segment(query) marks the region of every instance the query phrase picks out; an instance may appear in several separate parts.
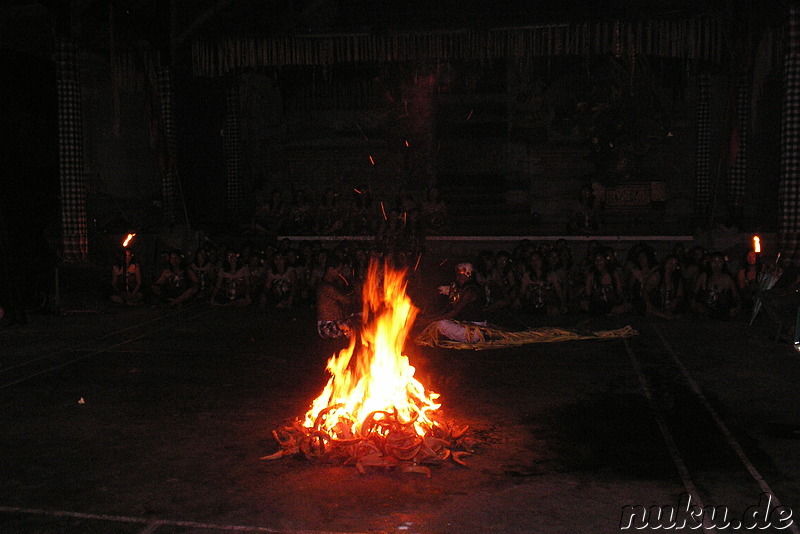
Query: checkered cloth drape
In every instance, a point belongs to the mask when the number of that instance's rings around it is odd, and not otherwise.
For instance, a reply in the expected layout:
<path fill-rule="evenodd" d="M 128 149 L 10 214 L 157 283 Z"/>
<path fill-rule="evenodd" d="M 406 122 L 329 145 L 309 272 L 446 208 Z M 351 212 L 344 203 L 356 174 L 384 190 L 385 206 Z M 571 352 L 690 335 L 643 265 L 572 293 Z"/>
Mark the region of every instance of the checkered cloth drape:
<path fill-rule="evenodd" d="M 223 143 L 227 179 L 226 184 L 226 203 L 229 213 L 236 214 L 241 211 L 242 205 L 241 162 L 242 157 L 241 142 L 240 107 L 238 81 L 234 80 L 226 90 L 226 108 L 224 138 Z"/>
<path fill-rule="evenodd" d="M 750 106 L 750 85 L 748 76 L 742 76 L 737 85 L 737 95 L 734 134 L 731 142 L 732 160 L 728 169 L 728 196 L 730 207 L 741 209 L 744 205 L 746 189 L 747 165 L 747 150 Z"/>
<path fill-rule="evenodd" d="M 696 165 L 695 188 L 695 207 L 698 213 L 702 214 L 709 208 L 710 200 L 710 141 L 711 137 L 710 124 L 711 120 L 710 105 L 711 78 L 709 73 L 701 73 L 698 78 L 698 99 L 696 123 Z"/>
<path fill-rule="evenodd" d="M 780 207 L 779 232 L 781 239 L 781 247 L 785 257 L 793 258 L 797 250 L 798 240 L 798 232 L 800 232 L 800 7 L 796 0 L 790 3 L 786 51 L 784 66 L 785 76 L 785 89 L 782 123 L 782 140 L 781 171 L 779 190 L 779 203 Z"/>
<path fill-rule="evenodd" d="M 59 40 L 56 44 L 55 59 L 57 74 L 58 139 L 59 147 L 59 167 L 63 258 L 65 262 L 83 262 L 88 260 L 88 232 L 86 202 L 87 202 L 83 152 L 81 89 L 80 85 L 78 61 L 78 48 L 72 40 Z"/>
<path fill-rule="evenodd" d="M 178 195 L 176 158 L 177 150 L 177 139 L 173 108 L 173 91 L 169 66 L 160 66 L 157 71 L 157 90 L 160 105 L 162 132 L 165 137 L 165 144 L 166 150 L 164 155 L 166 159 L 162 176 L 162 196 L 163 212 L 165 220 L 168 224 L 174 224 L 177 218 Z"/>

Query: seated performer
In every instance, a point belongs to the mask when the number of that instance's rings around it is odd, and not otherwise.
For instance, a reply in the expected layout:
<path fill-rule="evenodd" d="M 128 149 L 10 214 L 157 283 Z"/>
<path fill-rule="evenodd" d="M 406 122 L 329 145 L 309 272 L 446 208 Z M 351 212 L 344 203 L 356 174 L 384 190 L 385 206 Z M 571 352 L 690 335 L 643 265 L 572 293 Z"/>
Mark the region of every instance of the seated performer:
<path fill-rule="evenodd" d="M 156 304 L 172 307 L 179 306 L 193 298 L 199 290 L 193 272 L 189 270 L 180 251 L 171 251 L 168 257 L 168 265 L 162 272 L 151 287 L 151 293 L 156 300 Z"/>
<path fill-rule="evenodd" d="M 268 306 L 281 309 L 287 309 L 292 308 L 297 291 L 298 281 L 297 273 L 294 266 L 290 265 L 285 254 L 279 251 L 275 255 L 271 265 L 267 271 L 264 280 L 260 297 L 260 308 Z"/>
<path fill-rule="evenodd" d="M 342 276 L 342 263 L 337 255 L 328 255 L 323 278 L 318 282 L 316 294 L 317 330 L 320 337 L 334 339 L 352 336 L 352 327 L 349 321 L 350 315 L 350 309 L 353 299 L 346 291 L 346 285 L 345 280 Z"/>
<path fill-rule="evenodd" d="M 142 278 L 140 264 L 135 261 L 133 253 L 130 249 L 126 248 L 121 250 L 118 254 L 117 260 L 112 267 L 111 283 L 113 292 L 111 299 L 114 303 L 132 305 L 141 304 L 144 299 L 141 289 Z"/>
<path fill-rule="evenodd" d="M 216 277 L 216 267 L 210 258 L 208 250 L 204 248 L 198 248 L 195 252 L 192 260 L 189 266 L 189 270 L 193 273 L 198 285 L 197 299 L 203 301 L 208 300 L 212 291 Z"/>
<path fill-rule="evenodd" d="M 216 283 L 211 295 L 211 304 L 215 306 L 223 306 L 240 308 L 249 306 L 252 302 L 250 291 L 251 287 L 249 267 L 241 262 L 240 254 L 236 250 L 228 249 L 225 255 L 223 267 L 218 271 Z"/>
<path fill-rule="evenodd" d="M 646 281 L 643 290 L 646 308 L 646 314 L 667 319 L 679 317 L 685 312 L 686 302 L 686 297 L 683 278 L 680 272 L 680 263 L 677 256 L 671 255 L 665 258 L 660 267 L 650 273 Z"/>
<path fill-rule="evenodd" d="M 741 312 L 741 299 L 734 279 L 729 272 L 724 254 L 720 252 L 714 252 L 709 257 L 709 262 L 705 270 L 699 274 L 695 283 L 694 294 L 694 299 L 691 304 L 692 310 L 699 314 L 718 319 L 729 317 L 734 317 Z"/>
<path fill-rule="evenodd" d="M 759 254 L 751 250 L 746 253 L 742 264 L 737 271 L 736 276 L 737 287 L 744 307 L 748 309 L 752 309 L 759 287 L 764 270 L 764 266 L 761 262 Z"/>
<path fill-rule="evenodd" d="M 621 277 L 610 254 L 602 249 L 594 251 L 591 268 L 586 272 L 584 290 L 581 305 L 582 309 L 594 315 L 603 315 L 623 313 L 629 309 L 629 305 L 625 298 Z"/>
<path fill-rule="evenodd" d="M 473 276 L 474 270 L 471 263 L 461 263 L 455 266 L 455 281 L 449 286 L 442 286 L 438 288 L 440 293 L 448 297 L 448 306 L 445 312 L 437 317 L 437 325 L 440 333 L 449 339 L 454 341 L 474 343 L 484 340 L 481 332 L 473 327 L 486 325 L 484 310 L 485 306 L 485 297 L 484 292 Z"/>

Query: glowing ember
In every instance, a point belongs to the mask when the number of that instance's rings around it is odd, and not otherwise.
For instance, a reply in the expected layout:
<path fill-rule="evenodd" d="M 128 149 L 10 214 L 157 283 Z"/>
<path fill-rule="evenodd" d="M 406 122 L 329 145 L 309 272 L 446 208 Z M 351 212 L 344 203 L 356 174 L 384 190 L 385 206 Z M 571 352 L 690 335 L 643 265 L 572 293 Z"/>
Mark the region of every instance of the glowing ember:
<path fill-rule="evenodd" d="M 129 233 L 123 242 L 122 246 L 125 247 L 127 247 L 136 235 L 135 233 Z"/>
<path fill-rule="evenodd" d="M 377 261 L 371 261 L 363 292 L 362 324 L 360 335 L 352 338 L 348 347 L 329 359 L 327 369 L 331 376 L 323 391 L 313 402 L 304 419 L 273 433 L 281 446 L 281 451 L 263 459 L 274 459 L 300 452 L 313 459 L 338 459 L 353 463 L 362 471 L 367 467 L 401 467 L 407 471 L 429 473 L 420 463 L 438 463 L 448 458 L 463 465 L 462 457 L 470 449 L 464 438 L 466 427 L 459 428 L 434 420 L 433 416 L 440 407 L 437 393 L 429 392 L 414 376 L 415 370 L 402 350 L 418 311 L 406 294 L 405 270 L 397 271 L 386 265 L 382 269 Z"/>

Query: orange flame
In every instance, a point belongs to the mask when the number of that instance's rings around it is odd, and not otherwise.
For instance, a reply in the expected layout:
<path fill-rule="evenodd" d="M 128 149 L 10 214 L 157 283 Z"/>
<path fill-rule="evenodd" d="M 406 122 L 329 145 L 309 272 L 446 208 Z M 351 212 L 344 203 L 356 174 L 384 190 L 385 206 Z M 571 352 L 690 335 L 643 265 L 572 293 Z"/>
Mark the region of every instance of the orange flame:
<path fill-rule="evenodd" d="M 412 424 L 417 434 L 422 436 L 436 424 L 427 415 L 439 408 L 438 394 L 426 391 L 424 386 L 414 377 L 415 368 L 409 364 L 408 357 L 401 354 L 404 344 L 418 311 L 406 294 L 405 270 L 397 271 L 385 264 L 381 274 L 378 261 L 371 261 L 363 292 L 363 321 L 359 347 L 354 335 L 348 347 L 329 359 L 327 368 L 331 376 L 323 391 L 313 402 L 305 417 L 303 425 L 308 428 L 320 428 L 336 439 L 351 439 L 357 436 L 365 437 L 371 432 L 382 432 L 381 425 L 371 425 L 385 416 L 381 412 L 396 413 L 398 420 Z M 363 428 L 369 418 L 369 428 Z"/>
<path fill-rule="evenodd" d="M 754 236 L 753 239 L 753 250 L 756 254 L 761 252 L 761 241 L 759 236 Z"/>
<path fill-rule="evenodd" d="M 135 236 L 136 236 L 136 233 L 129 233 L 123 242 L 122 246 L 125 247 L 127 247 Z"/>

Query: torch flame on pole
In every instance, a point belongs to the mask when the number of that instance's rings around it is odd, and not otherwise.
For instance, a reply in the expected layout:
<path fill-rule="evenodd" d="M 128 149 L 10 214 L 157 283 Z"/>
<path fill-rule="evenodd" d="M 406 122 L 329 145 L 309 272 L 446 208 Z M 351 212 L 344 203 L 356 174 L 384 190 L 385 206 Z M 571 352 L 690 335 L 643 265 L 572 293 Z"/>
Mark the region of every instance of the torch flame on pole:
<path fill-rule="evenodd" d="M 752 240 L 753 240 L 753 251 L 756 253 L 761 253 L 761 241 L 759 236 L 754 236 Z"/>
<path fill-rule="evenodd" d="M 131 242 L 136 235 L 136 233 L 129 233 L 123 242 L 122 246 L 125 247 L 127 247 Z"/>

